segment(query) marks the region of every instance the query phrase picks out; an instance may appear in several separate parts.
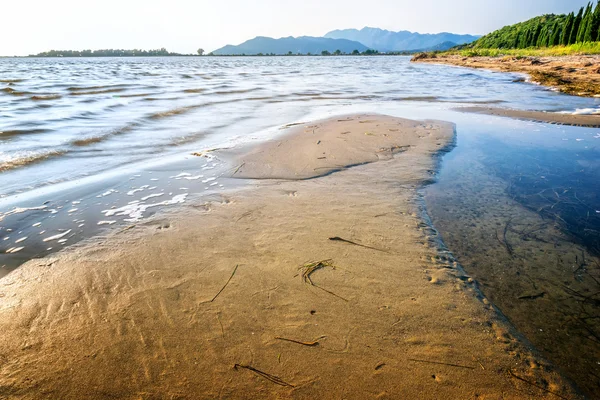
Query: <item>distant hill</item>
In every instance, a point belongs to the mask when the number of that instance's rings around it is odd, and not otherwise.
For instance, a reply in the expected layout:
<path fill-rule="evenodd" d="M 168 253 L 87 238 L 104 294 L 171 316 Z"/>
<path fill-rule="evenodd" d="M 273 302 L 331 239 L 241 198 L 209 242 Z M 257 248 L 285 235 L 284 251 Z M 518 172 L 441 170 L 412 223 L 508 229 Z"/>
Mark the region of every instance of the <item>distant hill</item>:
<path fill-rule="evenodd" d="M 577 14 L 573 12 L 567 15 L 557 15 L 551 14 L 539 16 L 523 22 L 504 27 L 481 38 L 468 47 L 475 48 L 496 48 L 503 49 L 537 47 L 546 47 L 558 45 L 569 45 L 577 43 L 600 41 L 600 1 L 594 8 L 592 2 L 585 7 L 580 8 Z"/>
<path fill-rule="evenodd" d="M 449 33 L 427 34 L 423 34 L 406 31 L 395 32 L 376 28 L 366 27 L 360 30 L 355 29 L 335 30 L 328 33 L 323 37 L 327 38 L 352 40 L 363 44 L 368 47 L 382 52 L 403 51 L 407 51 L 432 48 L 446 42 L 450 42 L 458 45 L 473 42 L 481 36 L 467 35 L 461 35 Z"/>
<path fill-rule="evenodd" d="M 441 51 L 445 51 L 457 46 L 458 44 L 453 42 L 447 41 L 442 43 L 441 43 L 431 47 L 424 49 L 419 49 L 418 52 L 424 52 Z"/>
<path fill-rule="evenodd" d="M 266 37 L 257 37 L 247 41 L 239 45 L 228 45 L 211 52 L 215 55 L 243 55 L 272 54 L 281 55 L 290 53 L 295 54 L 321 54 L 322 50 L 332 53 L 339 49 L 343 53 L 351 53 L 355 50 L 362 52 L 368 50 L 368 47 L 358 42 L 344 39 L 339 39 L 316 37 L 303 36 L 298 38 L 288 37 L 277 39 Z"/>

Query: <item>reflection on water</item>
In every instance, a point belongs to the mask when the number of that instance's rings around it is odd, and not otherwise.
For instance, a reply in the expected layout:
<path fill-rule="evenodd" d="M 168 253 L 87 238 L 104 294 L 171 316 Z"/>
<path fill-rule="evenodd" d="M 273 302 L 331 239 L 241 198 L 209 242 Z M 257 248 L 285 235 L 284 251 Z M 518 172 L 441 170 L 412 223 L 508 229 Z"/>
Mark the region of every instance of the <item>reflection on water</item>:
<path fill-rule="evenodd" d="M 556 127 L 494 118 L 485 122 L 467 118 L 458 128 L 459 146 L 446 157 L 438 182 L 427 189 L 425 198 L 432 221 L 447 245 L 465 268 L 479 283 L 482 290 L 508 318 L 543 354 L 557 365 L 592 398 L 600 397 L 600 260 L 599 256 L 600 198 L 600 152 L 592 129 Z"/>

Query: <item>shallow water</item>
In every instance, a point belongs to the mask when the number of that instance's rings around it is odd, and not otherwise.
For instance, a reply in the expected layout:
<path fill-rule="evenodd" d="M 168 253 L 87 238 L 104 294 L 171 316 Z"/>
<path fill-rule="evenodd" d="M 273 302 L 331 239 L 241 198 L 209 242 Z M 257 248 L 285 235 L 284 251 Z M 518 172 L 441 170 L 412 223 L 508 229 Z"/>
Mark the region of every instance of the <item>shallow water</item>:
<path fill-rule="evenodd" d="M 600 151 L 596 137 L 598 130 L 524 122 L 507 119 L 458 116 L 458 146 L 445 157 L 438 181 L 424 190 L 427 209 L 433 223 L 444 242 L 471 276 L 477 280 L 481 289 L 503 313 L 543 354 L 557 365 L 593 399 L 600 395 L 600 218 Z"/>
<path fill-rule="evenodd" d="M 526 109 L 573 112 L 579 109 L 600 109 L 600 99 L 579 98 L 563 95 L 535 85 L 516 82 L 518 75 L 432 65 L 410 64 L 407 57 L 331 57 L 89 59 L 0 59 L 0 277 L 26 260 L 48 254 L 109 229 L 125 229 L 163 209 L 198 204 L 201 199 L 244 184 L 228 178 L 231 167 L 218 158 L 190 156 L 190 152 L 231 146 L 280 134 L 285 124 L 353 112 L 377 112 L 415 119 L 443 119 L 457 123 L 457 147 L 444 158 L 438 182 L 424 190 L 427 209 L 444 242 L 485 293 L 529 340 L 592 396 L 600 394 L 600 316 L 599 211 L 600 130 L 568 127 L 454 112 L 452 108 L 467 104 L 489 104 Z"/>

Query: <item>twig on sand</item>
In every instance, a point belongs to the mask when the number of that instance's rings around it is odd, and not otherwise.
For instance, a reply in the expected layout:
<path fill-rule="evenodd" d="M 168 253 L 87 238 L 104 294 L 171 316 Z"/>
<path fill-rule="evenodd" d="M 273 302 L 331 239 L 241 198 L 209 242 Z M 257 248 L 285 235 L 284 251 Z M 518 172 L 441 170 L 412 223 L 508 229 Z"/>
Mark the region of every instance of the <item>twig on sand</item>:
<path fill-rule="evenodd" d="M 245 162 L 244 162 L 238 166 L 232 174 L 231 176 L 233 177 L 245 164 Z"/>
<path fill-rule="evenodd" d="M 408 358 L 409 361 L 426 363 L 442 365 L 468 369 L 474 370 L 475 368 L 474 367 L 461 365 L 449 363 L 433 361 Z"/>
<path fill-rule="evenodd" d="M 569 400 L 568 398 L 556 393 L 536 384 L 536 383 L 531 382 L 515 374 L 509 369 L 508 371 L 511 376 L 519 380 L 537 388 L 541 390 L 550 394 L 552 394 L 560 398 L 565 400 Z"/>
<path fill-rule="evenodd" d="M 365 245 L 361 244 L 348 240 L 344 239 L 340 237 L 330 237 L 329 240 L 332 241 L 337 241 L 346 243 L 374 250 L 388 253 L 388 251 Z"/>
<path fill-rule="evenodd" d="M 311 347 L 318 346 L 319 344 L 319 340 L 325 337 L 326 336 L 322 336 L 318 338 L 311 342 L 305 342 L 287 338 L 279 337 L 275 337 L 275 339 L 279 340 L 286 341 L 302 345 Z"/>
<path fill-rule="evenodd" d="M 322 290 L 326 292 L 347 302 L 350 301 L 333 292 L 315 284 L 311 279 L 311 275 L 318 270 L 329 267 L 335 270 L 336 269 L 331 260 L 332 259 L 322 260 L 323 261 L 311 262 L 307 263 L 299 268 L 299 269 L 303 270 L 301 275 L 304 282 Z"/>
<path fill-rule="evenodd" d="M 251 371 L 264 378 L 278 385 L 286 387 L 290 387 L 294 388 L 295 386 L 284 381 L 280 378 L 276 376 L 259 370 L 251 366 L 247 365 L 237 364 L 234 365 L 234 369 L 238 370 L 238 368 L 242 368 Z"/>
<path fill-rule="evenodd" d="M 498 232 L 496 232 L 496 236 L 498 240 L 506 249 L 510 256 L 510 257 L 514 257 L 514 254 L 512 246 L 509 243 L 506 236 L 507 236 L 507 232 L 510 226 L 512 219 L 513 218 L 509 219 L 504 228 L 502 240 L 498 237 Z"/>
<path fill-rule="evenodd" d="M 239 265 L 236 265 L 231 275 L 225 284 L 219 291 L 211 300 L 205 302 L 213 302 L 223 291 L 229 283 L 235 274 Z"/>

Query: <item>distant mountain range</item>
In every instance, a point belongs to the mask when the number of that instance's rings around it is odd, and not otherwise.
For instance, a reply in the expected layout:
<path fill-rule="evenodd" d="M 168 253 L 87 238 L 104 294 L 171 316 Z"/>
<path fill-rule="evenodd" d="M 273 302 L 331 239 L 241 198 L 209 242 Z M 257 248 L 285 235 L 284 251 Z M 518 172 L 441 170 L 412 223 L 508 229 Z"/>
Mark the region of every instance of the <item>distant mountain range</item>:
<path fill-rule="evenodd" d="M 360 30 L 355 29 L 335 30 L 328 33 L 323 37 L 335 39 L 345 39 L 359 42 L 370 48 L 383 52 L 408 51 L 433 49 L 443 43 L 447 42 L 456 45 L 470 43 L 478 39 L 481 36 L 469 35 L 461 35 L 450 33 L 426 34 L 422 34 L 414 32 L 404 31 L 395 32 L 376 28 L 366 27 Z"/>
<path fill-rule="evenodd" d="M 470 43 L 476 40 L 481 36 L 451 34 L 453 33 L 422 34 L 405 31 L 394 32 L 375 28 L 365 28 L 359 30 L 355 29 L 337 30 L 329 32 L 323 37 L 312 37 L 308 36 L 294 37 L 286 37 L 278 39 L 260 36 L 249 40 L 239 45 L 228 45 L 211 52 L 215 55 L 242 55 L 273 54 L 279 55 L 288 54 L 321 54 L 324 50 L 333 53 L 338 50 L 343 53 L 350 54 L 356 50 L 361 53 L 368 50 L 376 50 L 380 52 L 407 52 L 445 50 L 449 49 L 457 45 Z"/>
<path fill-rule="evenodd" d="M 277 39 L 266 37 L 257 37 L 236 46 L 232 45 L 225 46 L 212 52 L 215 55 L 243 55 L 272 54 L 281 55 L 290 53 L 295 54 L 321 54 L 322 51 L 328 51 L 333 54 L 337 49 L 344 53 L 351 53 L 355 50 L 362 52 L 368 50 L 368 47 L 360 43 L 351 40 L 304 36 L 296 38 L 288 37 Z"/>

